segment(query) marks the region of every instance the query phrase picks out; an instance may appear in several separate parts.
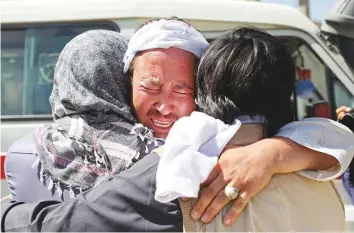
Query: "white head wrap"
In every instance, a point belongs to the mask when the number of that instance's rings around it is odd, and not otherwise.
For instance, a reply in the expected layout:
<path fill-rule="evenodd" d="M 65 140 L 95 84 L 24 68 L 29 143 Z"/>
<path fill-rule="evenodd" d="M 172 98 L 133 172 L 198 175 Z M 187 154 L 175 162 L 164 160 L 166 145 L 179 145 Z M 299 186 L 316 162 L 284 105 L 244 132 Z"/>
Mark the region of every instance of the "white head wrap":
<path fill-rule="evenodd" d="M 128 47 L 123 60 L 125 64 L 124 67 L 124 72 L 127 72 L 129 69 L 132 61 L 137 53 L 148 49 L 165 48 L 175 47 L 192 53 L 198 58 L 200 58 L 203 52 L 209 45 L 209 44 L 203 35 L 194 28 L 186 23 L 180 21 L 174 20 L 170 20 L 160 19 L 162 20 L 155 21 L 144 26 L 135 33 L 131 38 L 129 42 Z"/>

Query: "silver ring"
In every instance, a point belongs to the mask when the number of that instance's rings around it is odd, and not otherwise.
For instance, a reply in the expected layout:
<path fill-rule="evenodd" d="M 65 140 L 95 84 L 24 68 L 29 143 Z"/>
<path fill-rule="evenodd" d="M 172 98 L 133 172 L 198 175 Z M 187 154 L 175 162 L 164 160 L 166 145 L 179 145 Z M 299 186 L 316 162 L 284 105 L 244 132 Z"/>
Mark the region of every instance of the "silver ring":
<path fill-rule="evenodd" d="M 231 186 L 226 186 L 224 190 L 224 192 L 226 196 L 229 200 L 233 200 L 237 198 L 239 194 L 239 190 L 238 189 Z"/>

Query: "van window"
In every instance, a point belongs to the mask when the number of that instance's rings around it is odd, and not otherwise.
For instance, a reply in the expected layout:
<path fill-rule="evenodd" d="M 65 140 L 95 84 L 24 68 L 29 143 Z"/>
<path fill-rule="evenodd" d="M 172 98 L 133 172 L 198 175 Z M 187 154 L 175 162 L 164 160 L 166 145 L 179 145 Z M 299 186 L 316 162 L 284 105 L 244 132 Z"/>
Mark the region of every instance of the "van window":
<path fill-rule="evenodd" d="M 297 47 L 296 58 L 296 62 L 297 68 L 310 71 L 310 80 L 314 87 L 314 91 L 311 97 L 307 96 L 301 96 L 298 91 L 300 89 L 297 89 L 297 115 L 298 119 L 303 119 L 301 118 L 307 117 L 306 108 L 307 104 L 312 101 L 324 100 L 330 102 L 332 99 L 335 103 L 331 102 L 332 107 L 337 108 L 343 105 L 350 106 L 354 106 L 354 97 L 347 89 L 339 80 L 332 71 L 329 70 L 331 78 L 326 73 L 326 66 L 322 60 L 313 52 L 305 42 L 301 42 L 303 43 Z M 301 85 L 301 80 L 298 79 L 302 78 L 298 75 L 297 86 Z M 333 96 L 329 97 L 330 92 L 333 91 Z M 333 85 L 333 89 L 328 87 L 328 85 Z M 329 78 L 331 82 L 328 81 Z"/>
<path fill-rule="evenodd" d="M 108 23 L 74 24 L 67 24 L 63 25 L 57 24 L 28 27 L 14 27 L 10 28 L 2 27 L 1 34 L 1 116 L 14 116 L 46 115 L 51 114 L 51 108 L 49 102 L 49 96 L 51 92 L 53 83 L 53 72 L 59 54 L 65 45 L 75 36 L 89 30 L 96 29 L 104 29 L 117 31 L 118 29 L 113 23 L 107 22 Z"/>
<path fill-rule="evenodd" d="M 296 92 L 296 102 L 297 118 L 302 119 L 308 117 L 306 112 L 307 106 L 311 102 L 324 100 L 328 101 L 329 97 L 326 79 L 326 67 L 322 60 L 315 54 L 305 42 L 299 39 L 295 38 L 288 38 L 284 41 L 291 44 L 295 51 L 293 54 L 296 62 L 297 73 Z"/>
<path fill-rule="evenodd" d="M 354 107 L 354 97 L 342 83 L 335 77 L 333 77 L 333 90 L 334 94 L 335 106 L 336 109 L 342 106 Z"/>

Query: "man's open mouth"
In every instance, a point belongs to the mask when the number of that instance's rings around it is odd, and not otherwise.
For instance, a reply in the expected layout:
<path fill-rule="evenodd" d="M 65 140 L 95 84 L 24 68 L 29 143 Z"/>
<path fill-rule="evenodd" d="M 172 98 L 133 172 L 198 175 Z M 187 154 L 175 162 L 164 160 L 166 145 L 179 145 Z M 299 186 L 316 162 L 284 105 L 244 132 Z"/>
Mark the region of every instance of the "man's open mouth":
<path fill-rule="evenodd" d="M 175 122 L 163 122 L 155 120 L 152 120 L 153 124 L 158 127 L 163 128 L 168 128 Z"/>

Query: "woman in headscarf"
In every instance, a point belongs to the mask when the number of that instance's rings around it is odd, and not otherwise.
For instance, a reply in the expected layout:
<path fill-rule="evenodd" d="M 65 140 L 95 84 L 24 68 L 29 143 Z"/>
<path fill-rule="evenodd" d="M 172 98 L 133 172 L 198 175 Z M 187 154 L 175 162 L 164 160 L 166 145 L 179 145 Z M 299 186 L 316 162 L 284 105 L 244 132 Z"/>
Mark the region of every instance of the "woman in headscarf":
<path fill-rule="evenodd" d="M 6 158 L 6 168 L 7 180 L 14 199 L 27 202 L 49 199 L 58 199 L 65 200 L 108 180 L 118 173 L 130 167 L 134 162 L 150 152 L 150 149 L 158 145 L 158 141 L 152 137 L 152 132 L 137 122 L 131 110 L 130 104 L 130 80 L 128 76 L 122 73 L 123 65 L 122 60 L 127 47 L 127 41 L 118 32 L 99 30 L 84 33 L 76 37 L 66 45 L 60 55 L 55 69 L 53 90 L 50 99 L 54 120 L 54 124 L 43 126 L 12 145 Z M 56 192 L 60 195 L 52 195 Z"/>

